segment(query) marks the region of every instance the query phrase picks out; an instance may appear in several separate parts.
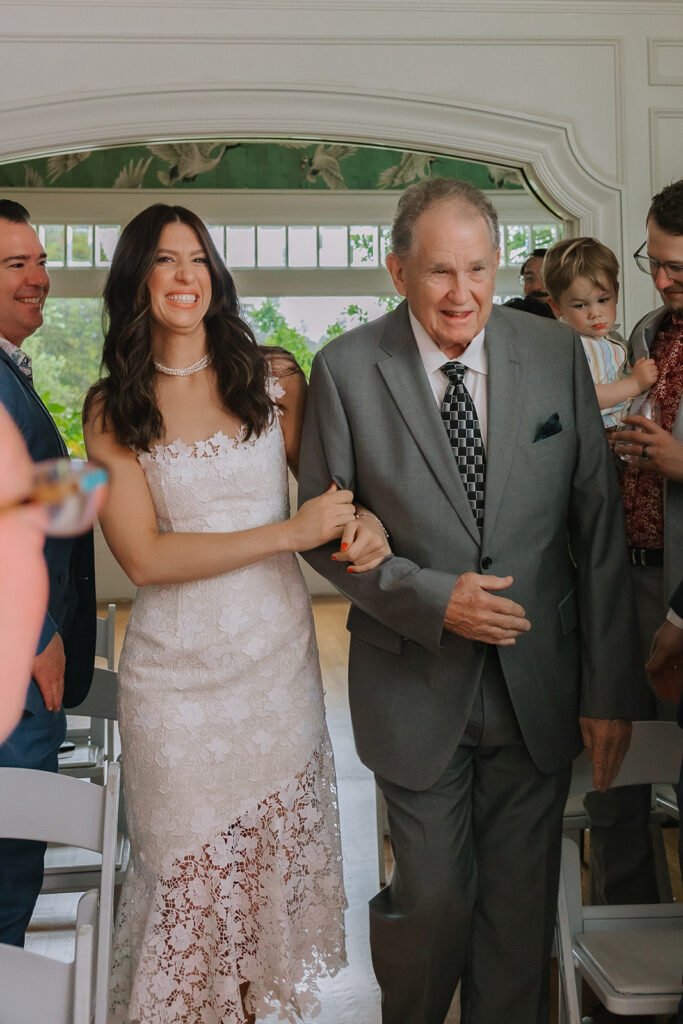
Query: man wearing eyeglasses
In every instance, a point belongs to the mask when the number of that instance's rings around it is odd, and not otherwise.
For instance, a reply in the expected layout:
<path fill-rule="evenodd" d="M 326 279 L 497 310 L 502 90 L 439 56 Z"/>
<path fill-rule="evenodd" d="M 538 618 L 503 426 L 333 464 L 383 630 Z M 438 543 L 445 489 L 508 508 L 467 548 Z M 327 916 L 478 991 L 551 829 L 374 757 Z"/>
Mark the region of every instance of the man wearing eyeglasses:
<path fill-rule="evenodd" d="M 66 730 L 64 706 L 77 706 L 87 694 L 93 674 L 95 638 L 95 604 L 92 532 L 78 538 L 48 538 L 44 550 L 49 580 L 49 596 L 36 652 L 32 661 L 22 719 L 0 746 L 0 775 L 3 767 L 27 768 L 57 772 L 58 752 Z M 30 356 L 21 349 L 24 342 L 43 324 L 43 306 L 50 284 L 46 267 L 47 257 L 24 207 L 13 201 L 0 198 L 0 401 L 18 428 L 33 462 L 67 455 L 65 445 L 52 418 L 34 388 Z M 0 943 L 23 946 L 24 933 L 42 885 L 45 843 L 3 838 L 0 824 Z M 21 599 L 21 588 L 16 588 L 15 601 Z M 3 651 L 3 671 L 8 668 L 7 660 Z M 25 552 L 28 566 L 31 552 Z"/>
<path fill-rule="evenodd" d="M 650 276 L 664 303 L 641 319 L 629 338 L 634 360 L 646 355 L 656 360 L 660 376 L 649 392 L 661 408 L 661 425 L 639 416 L 624 417 L 633 430 L 620 431 L 614 448 L 618 455 L 622 444 L 634 444 L 636 454 L 623 470 L 621 486 L 644 660 L 648 660 L 653 637 L 667 611 L 669 596 L 683 576 L 683 178 L 665 188 L 653 198 L 646 220 L 647 238 L 634 255 L 638 268 Z M 603 794 L 592 794 L 585 800 L 591 819 L 591 901 L 609 904 L 658 902 L 651 837 L 649 831 L 650 787 L 626 787 Z M 668 720 L 674 717 L 673 705 L 652 696 L 650 716 Z"/>

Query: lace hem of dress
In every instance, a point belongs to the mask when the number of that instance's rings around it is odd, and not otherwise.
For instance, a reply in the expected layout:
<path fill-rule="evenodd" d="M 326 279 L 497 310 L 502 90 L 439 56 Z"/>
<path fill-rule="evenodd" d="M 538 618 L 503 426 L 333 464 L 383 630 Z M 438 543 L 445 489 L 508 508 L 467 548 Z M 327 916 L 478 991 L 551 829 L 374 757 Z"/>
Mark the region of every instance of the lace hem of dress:
<path fill-rule="evenodd" d="M 249 982 L 246 1010 L 280 1021 L 294 1022 L 318 1014 L 315 979 L 323 974 L 334 974 L 346 963 L 343 924 L 344 897 L 332 750 L 327 739 L 299 774 L 276 793 L 242 812 L 237 820 L 197 850 L 175 859 L 161 877 L 150 885 L 131 866 L 124 886 L 115 935 L 109 1024 L 244 1024 L 239 984 Z"/>

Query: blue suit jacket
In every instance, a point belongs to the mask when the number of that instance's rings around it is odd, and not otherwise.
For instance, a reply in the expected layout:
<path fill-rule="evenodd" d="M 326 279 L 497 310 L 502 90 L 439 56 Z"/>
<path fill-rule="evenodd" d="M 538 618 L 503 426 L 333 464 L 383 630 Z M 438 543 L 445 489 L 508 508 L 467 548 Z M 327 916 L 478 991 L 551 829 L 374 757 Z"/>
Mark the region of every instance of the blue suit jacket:
<path fill-rule="evenodd" d="M 89 689 L 93 673 L 96 623 L 93 540 L 92 531 L 80 537 L 63 539 L 47 538 L 44 550 L 49 576 L 49 601 L 37 651 L 42 651 L 56 631 L 60 632 L 65 648 L 66 659 L 64 707 L 73 707 L 80 703 Z M 0 399 L 16 423 L 27 445 L 31 458 L 38 461 L 67 455 L 67 449 L 47 409 L 27 379 L 4 351 L 0 348 Z M 36 711 L 44 707 L 41 694 L 33 679 L 27 693 L 26 710 Z"/>

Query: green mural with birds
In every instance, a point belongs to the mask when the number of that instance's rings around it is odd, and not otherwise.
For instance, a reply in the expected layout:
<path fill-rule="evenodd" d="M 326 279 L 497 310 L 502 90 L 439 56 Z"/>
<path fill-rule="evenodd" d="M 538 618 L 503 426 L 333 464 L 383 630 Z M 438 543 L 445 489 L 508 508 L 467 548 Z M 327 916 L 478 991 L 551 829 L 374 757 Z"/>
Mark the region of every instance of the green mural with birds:
<path fill-rule="evenodd" d="M 192 142 L 160 142 L 63 154 L 0 165 L 0 188 L 72 188 L 157 189 L 161 187 L 177 190 L 204 189 L 305 189 L 342 190 L 402 189 L 416 181 L 442 176 L 463 179 L 484 190 L 522 189 L 522 180 L 515 169 L 451 158 L 435 154 L 332 142 L 210 140 Z"/>

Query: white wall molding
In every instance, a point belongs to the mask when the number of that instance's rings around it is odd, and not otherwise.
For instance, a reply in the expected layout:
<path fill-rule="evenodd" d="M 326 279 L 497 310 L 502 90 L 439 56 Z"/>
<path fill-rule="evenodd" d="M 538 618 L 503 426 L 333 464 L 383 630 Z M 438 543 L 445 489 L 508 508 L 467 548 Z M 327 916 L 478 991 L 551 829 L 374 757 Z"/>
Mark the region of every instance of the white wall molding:
<path fill-rule="evenodd" d="M 457 0 L 420 0 L 419 13 L 450 14 L 519 15 L 568 14 L 566 0 Z M 651 16 L 655 15 L 680 14 L 681 8 L 680 0 L 573 0 L 570 14 L 609 15 L 623 14 Z M 338 0 L 240 0 L 232 0 L 229 6 L 230 15 L 238 12 L 259 13 L 274 11 L 311 12 L 336 15 L 340 12 Z M 386 14 L 410 14 L 416 11 L 415 0 L 345 0 L 344 10 L 367 13 L 371 9 Z M 125 17 L 132 11 L 170 9 L 188 10 L 187 0 L 132 0 L 125 2 L 118 1 L 114 9 Z M 114 13 L 110 0 L 62 0 L 58 7 L 75 10 L 106 8 L 109 15 Z M 21 5 L 14 0 L 1 0 L 0 10 L 43 9 L 47 11 L 57 6 L 47 0 L 22 0 Z M 192 11 L 226 12 L 226 0 L 193 0 Z"/>
<path fill-rule="evenodd" d="M 399 29 L 393 33 L 365 35 L 336 33 L 333 35 L 307 33 L 302 28 L 265 39 L 263 34 L 246 32 L 226 26 L 224 31 L 205 33 L 188 28 L 181 32 L 164 32 L 154 29 L 147 33 L 138 28 L 129 32 L 86 32 L 72 29 L 68 31 L 13 31 L 9 28 L 3 30 L 3 42 L 25 44 L 52 43 L 90 45 L 185 47 L 189 45 L 218 46 L 241 45 L 261 48 L 265 45 L 279 47 L 303 46 L 366 47 L 448 47 L 495 46 L 507 48 L 532 47 L 576 47 L 589 49 L 603 46 L 617 47 L 621 41 L 610 35 L 601 36 L 593 34 L 589 37 L 546 35 L 467 35 L 460 32 L 442 32 L 438 34 L 409 34 Z"/>
<path fill-rule="evenodd" d="M 667 85 L 679 86 L 683 85 L 683 38 L 648 38 L 648 80 L 650 85 Z"/>
<path fill-rule="evenodd" d="M 146 142 L 165 139 L 235 137 L 326 139 L 422 150 L 521 168 L 533 193 L 565 222 L 567 233 L 597 235 L 623 259 L 622 188 L 588 167 L 580 153 L 570 124 L 504 110 L 497 110 L 405 95 L 384 95 L 287 85 L 276 90 L 256 85 L 244 87 L 162 85 L 154 92 L 115 92 L 35 99 L 30 102 L 31 117 L 22 108 L 0 111 L 0 161 L 59 151 L 84 149 L 119 143 Z"/>
<path fill-rule="evenodd" d="M 191 27 L 176 25 L 177 17 L 152 24 L 148 19 L 136 20 L 134 32 L 120 22 L 109 32 L 87 30 L 103 26 L 91 15 L 86 26 L 75 26 L 71 17 L 56 24 L 26 25 L 21 33 L 11 18 L 3 36 L 8 56 L 33 53 L 36 48 L 49 54 L 57 46 L 63 48 L 74 68 L 82 61 L 92 64 L 92 53 L 99 54 L 99 66 L 103 69 L 101 85 L 121 82 L 121 92 L 155 89 L 170 65 L 186 69 L 185 80 L 175 87 L 193 89 L 203 78 L 203 69 L 208 67 L 207 86 L 225 81 L 224 68 L 236 69 L 231 78 L 248 82 L 254 68 L 264 68 L 263 84 L 272 88 L 291 79 L 291 67 L 323 88 L 353 88 L 367 70 L 375 89 L 405 90 L 404 78 L 396 71 L 408 61 L 411 65 L 429 67 L 418 101 L 448 102 L 452 97 L 464 104 L 503 105 L 542 116 L 551 112 L 564 122 L 572 120 L 586 162 L 617 182 L 625 180 L 625 119 L 623 37 L 593 31 L 589 37 L 553 32 L 520 38 L 513 32 L 468 34 L 461 24 L 444 23 L 430 33 L 428 19 L 414 33 L 400 20 L 396 31 L 382 20 L 381 31 L 354 32 L 353 19 L 347 19 L 330 34 L 324 34 L 324 19 L 286 19 L 267 35 L 252 19 L 242 18 L 228 25 L 223 19 L 194 18 Z M 52 104 L 68 97 L 69 80 L 53 65 L 51 79 L 68 87 L 57 94 L 35 97 L 39 103 Z M 32 110 L 34 103 L 25 107 L 21 90 L 8 89 L 0 111 Z M 528 73 L 534 66 L 549 80 L 548 90 L 530 88 Z M 553 75 L 574 82 L 555 107 L 550 98 L 559 91 Z M 573 90 L 588 117 L 574 119 L 570 98 Z M 522 78 L 520 94 L 506 85 L 505 66 L 511 78 Z M 596 80 L 595 104 L 586 83 Z M 96 88 L 95 97 L 107 96 L 107 88 Z M 587 74 L 576 77 L 577 68 L 595 69 Z M 119 71 L 128 64 L 133 72 L 128 77 Z M 74 99 L 84 94 L 79 81 Z M 484 71 L 480 90 L 475 79 Z M 175 86 L 159 85 L 161 91 Z M 434 73 L 442 65 L 444 74 Z"/>
<path fill-rule="evenodd" d="M 650 113 L 650 164 L 652 192 L 656 192 L 665 185 L 683 176 L 683 109 L 663 109 L 651 108 Z"/>
<path fill-rule="evenodd" d="M 285 85 L 276 90 L 254 84 L 250 86 L 188 85 L 163 85 L 152 91 L 118 90 L 34 98 L 26 104 L 0 110 L 0 161 L 17 160 L 52 152 L 69 151 L 118 144 L 188 138 L 296 138 L 327 139 L 424 150 L 521 167 L 541 197 L 584 231 L 603 231 L 603 236 L 612 241 L 620 236 L 620 188 L 587 167 L 579 152 L 571 125 L 533 116 L 406 95 L 386 95 Z"/>

